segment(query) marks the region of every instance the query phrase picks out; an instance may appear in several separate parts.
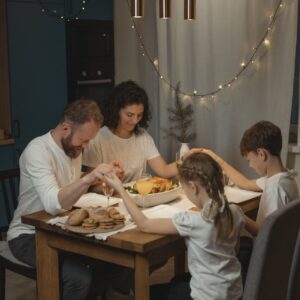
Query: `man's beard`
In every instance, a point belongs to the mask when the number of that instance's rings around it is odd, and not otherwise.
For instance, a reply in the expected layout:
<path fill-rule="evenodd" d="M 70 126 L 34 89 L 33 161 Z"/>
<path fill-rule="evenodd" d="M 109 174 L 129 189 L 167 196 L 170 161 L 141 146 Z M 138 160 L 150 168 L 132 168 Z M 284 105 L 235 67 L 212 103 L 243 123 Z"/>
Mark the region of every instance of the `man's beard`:
<path fill-rule="evenodd" d="M 64 151 L 66 155 L 73 159 L 77 158 L 82 152 L 83 148 L 80 146 L 74 146 L 72 145 L 72 141 L 73 133 L 70 133 L 66 138 L 62 138 L 61 141 L 62 146 Z"/>

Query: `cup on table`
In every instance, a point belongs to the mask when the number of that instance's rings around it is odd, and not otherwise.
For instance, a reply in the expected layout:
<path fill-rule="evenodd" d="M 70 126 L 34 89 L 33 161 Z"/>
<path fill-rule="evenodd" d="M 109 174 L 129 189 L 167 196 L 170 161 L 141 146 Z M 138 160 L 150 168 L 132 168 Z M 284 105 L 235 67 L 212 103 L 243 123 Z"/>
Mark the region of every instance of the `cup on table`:
<path fill-rule="evenodd" d="M 136 183 L 136 188 L 142 198 L 142 207 L 144 210 L 145 206 L 145 199 L 147 195 L 151 192 L 152 186 L 153 186 L 151 182 L 147 180 L 149 180 L 152 177 L 151 174 L 143 172 L 140 176 L 139 180 Z"/>

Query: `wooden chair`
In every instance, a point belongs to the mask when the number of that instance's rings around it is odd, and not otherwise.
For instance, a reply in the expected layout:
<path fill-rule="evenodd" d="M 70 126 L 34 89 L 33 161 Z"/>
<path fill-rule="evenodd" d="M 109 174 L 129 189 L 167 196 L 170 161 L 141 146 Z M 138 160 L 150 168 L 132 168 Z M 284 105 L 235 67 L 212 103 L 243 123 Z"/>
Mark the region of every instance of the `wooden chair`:
<path fill-rule="evenodd" d="M 8 242 L 4 240 L 2 235 L 6 234 L 9 224 L 13 216 L 13 213 L 17 206 L 17 199 L 19 183 L 20 174 L 19 169 L 0 171 L 0 201 L 4 207 L 7 225 L 0 227 L 0 299 L 5 299 L 5 281 L 6 269 L 11 271 L 22 275 L 32 279 L 36 279 L 36 271 L 31 267 L 21 262 L 14 257 L 11 252 L 8 246 Z"/>
<path fill-rule="evenodd" d="M 255 242 L 250 262 L 244 290 L 243 300 L 265 300 L 269 299 L 276 300 L 280 300 L 287 299 L 289 280 L 289 276 L 291 269 L 294 251 L 300 226 L 300 201 L 298 200 L 290 203 L 283 208 L 270 215 L 264 222 L 260 230 Z"/>
<path fill-rule="evenodd" d="M 300 279 L 300 231 L 299 231 L 296 245 L 293 258 L 292 265 L 289 282 L 288 293 L 287 300 L 295 300 L 300 299 L 300 283 L 299 285 Z"/>

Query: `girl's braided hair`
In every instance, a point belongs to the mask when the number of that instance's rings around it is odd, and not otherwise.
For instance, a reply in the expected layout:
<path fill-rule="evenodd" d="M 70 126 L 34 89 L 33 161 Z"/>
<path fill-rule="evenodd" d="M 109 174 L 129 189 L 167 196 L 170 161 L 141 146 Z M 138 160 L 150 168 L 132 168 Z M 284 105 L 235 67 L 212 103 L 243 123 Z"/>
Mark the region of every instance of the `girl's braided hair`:
<path fill-rule="evenodd" d="M 193 181 L 203 187 L 211 200 L 211 204 L 216 208 L 216 213 L 214 216 L 214 223 L 217 228 L 217 238 L 225 239 L 231 235 L 233 231 L 233 219 L 231 211 L 229 207 L 227 199 L 224 193 L 224 186 L 222 170 L 218 163 L 211 158 L 207 153 L 193 153 L 184 160 L 182 164 L 178 166 L 179 176 L 180 180 L 184 182 Z"/>

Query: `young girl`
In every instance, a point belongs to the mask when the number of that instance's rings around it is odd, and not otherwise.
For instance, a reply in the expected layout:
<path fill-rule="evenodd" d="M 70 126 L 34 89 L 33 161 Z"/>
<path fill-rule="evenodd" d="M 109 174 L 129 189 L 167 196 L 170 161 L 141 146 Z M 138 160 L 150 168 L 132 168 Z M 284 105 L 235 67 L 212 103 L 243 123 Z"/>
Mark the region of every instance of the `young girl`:
<path fill-rule="evenodd" d="M 191 277 L 187 290 L 182 283 L 179 285 L 184 288 L 174 293 L 175 286 L 173 282 L 169 293 L 169 299 L 192 299 L 211 300 L 216 299 L 233 300 L 240 299 L 242 295 L 242 283 L 240 273 L 240 265 L 236 255 L 235 248 L 238 242 L 240 231 L 244 223 L 243 213 L 239 207 L 235 205 L 229 206 L 224 192 L 223 177 L 221 168 L 210 156 L 204 153 L 193 153 L 184 160 L 182 164 L 178 167 L 180 183 L 187 197 L 199 208 L 199 212 L 191 211 L 185 211 L 175 214 L 172 219 L 149 219 L 139 210 L 123 187 L 119 179 L 115 176 L 108 175 L 104 178 L 119 192 L 129 212 L 141 231 L 162 234 L 178 234 L 184 237 L 187 249 L 188 261 L 188 266 Z"/>

